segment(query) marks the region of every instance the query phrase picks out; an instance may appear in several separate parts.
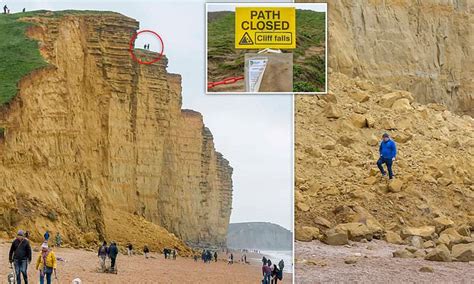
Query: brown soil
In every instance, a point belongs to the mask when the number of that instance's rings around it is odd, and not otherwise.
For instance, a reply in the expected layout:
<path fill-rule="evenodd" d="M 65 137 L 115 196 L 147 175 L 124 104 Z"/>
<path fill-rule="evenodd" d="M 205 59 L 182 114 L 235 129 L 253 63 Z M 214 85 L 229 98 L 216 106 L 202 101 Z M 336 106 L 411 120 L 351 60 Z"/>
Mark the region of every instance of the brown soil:
<path fill-rule="evenodd" d="M 473 265 L 468 263 L 460 263 L 432 262 L 421 259 L 404 259 L 392 257 L 392 252 L 404 246 L 388 244 L 382 241 L 374 241 L 367 243 L 353 243 L 349 246 L 330 246 L 317 241 L 311 242 L 295 242 L 295 263 L 295 283 L 340 283 L 344 282 L 357 283 L 471 283 L 474 278 L 474 272 Z M 420 268 L 428 266 L 433 268 L 433 272 L 419 272 Z M 354 264 L 345 264 L 346 258 L 354 258 L 358 261 Z"/>
<path fill-rule="evenodd" d="M 223 258 L 216 263 L 204 264 L 200 261 L 196 262 L 192 259 L 179 257 L 175 260 L 165 260 L 162 255 L 153 253 L 148 260 L 142 255 L 135 255 L 131 257 L 120 254 L 117 259 L 118 274 L 107 274 L 95 272 L 98 266 L 98 259 L 95 251 L 89 251 L 64 248 L 56 248 L 56 257 L 62 258 L 66 261 L 58 261 L 58 273 L 59 283 L 70 283 L 75 278 L 80 278 L 83 283 L 204 283 L 261 283 L 261 269 L 259 265 L 249 265 L 237 263 L 229 266 Z M 9 270 L 7 263 L 10 242 L 2 242 L 0 246 L 0 284 L 4 281 Z M 31 264 L 28 270 L 29 280 L 36 284 L 37 272 Z M 291 274 L 285 274 L 283 283 L 291 283 Z M 33 253 L 33 263 L 38 255 L 37 251 Z"/>

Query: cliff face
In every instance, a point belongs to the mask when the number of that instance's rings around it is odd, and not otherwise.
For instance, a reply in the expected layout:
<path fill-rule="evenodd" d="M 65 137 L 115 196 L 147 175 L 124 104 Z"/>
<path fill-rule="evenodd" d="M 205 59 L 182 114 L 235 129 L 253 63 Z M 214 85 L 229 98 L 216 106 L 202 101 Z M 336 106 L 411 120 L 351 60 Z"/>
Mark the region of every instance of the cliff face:
<path fill-rule="evenodd" d="M 419 103 L 443 103 L 452 111 L 473 115 L 474 71 L 474 2 L 470 0 L 365 0 L 336 0 L 328 1 L 329 21 L 328 27 L 329 63 L 333 71 L 340 72 L 352 77 L 356 76 L 387 84 L 395 88 L 412 92 Z M 325 1 L 296 1 L 300 2 L 327 2 Z"/>
<path fill-rule="evenodd" d="M 227 246 L 231 248 L 240 249 L 278 250 L 292 250 L 293 234 L 288 230 L 278 225 L 270 223 L 260 222 L 251 222 L 249 223 L 233 223 L 229 225 L 229 230 L 227 240 Z"/>
<path fill-rule="evenodd" d="M 224 245 L 231 210 L 232 192 L 232 169 L 220 153 L 215 151 L 212 134 L 204 125 L 200 113 L 181 109 L 181 77 L 166 71 L 167 62 L 166 58 L 153 65 L 140 65 L 132 60 L 128 52 L 128 44 L 132 35 L 138 28 L 138 22 L 118 14 L 109 13 L 102 15 L 67 15 L 60 17 L 47 16 L 23 19 L 37 24 L 27 32 L 29 36 L 39 41 L 40 51 L 51 67 L 35 71 L 20 82 L 18 95 L 9 107 L 1 110 L 0 125 L 6 129 L 5 136 L 0 143 L 0 228 L 8 232 L 19 227 L 29 229 L 37 237 L 46 229 L 61 231 L 67 240 L 78 243 L 83 241 L 83 233 L 89 233 L 94 238 L 113 238 L 125 241 L 135 241 L 144 223 L 148 226 L 162 226 L 189 244 L 201 244 Z M 144 243 L 153 239 L 141 236 Z M 123 222 L 131 225 L 127 229 Z"/>

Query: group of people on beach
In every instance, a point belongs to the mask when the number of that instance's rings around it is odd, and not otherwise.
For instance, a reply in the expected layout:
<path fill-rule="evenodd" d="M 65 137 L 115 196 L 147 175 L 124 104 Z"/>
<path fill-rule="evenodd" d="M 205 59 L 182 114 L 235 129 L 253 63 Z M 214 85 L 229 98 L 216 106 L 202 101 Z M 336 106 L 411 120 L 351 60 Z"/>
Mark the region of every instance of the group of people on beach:
<path fill-rule="evenodd" d="M 203 249 L 201 255 L 201 259 L 203 262 L 204 263 L 211 263 L 213 260 L 214 258 L 214 262 L 217 262 L 217 259 L 218 255 L 216 250 L 213 254 L 210 250 Z M 198 259 L 198 255 L 194 255 L 194 260 L 196 263 Z"/>
<path fill-rule="evenodd" d="M 262 259 L 262 276 L 263 274 L 262 284 L 276 284 L 278 280 L 282 280 L 283 279 L 283 275 L 284 261 L 282 260 L 278 263 L 278 267 L 276 264 L 272 264 L 271 260 L 266 258 L 265 255 Z"/>
<path fill-rule="evenodd" d="M 28 266 L 32 260 L 32 251 L 29 239 L 29 233 L 22 230 L 18 230 L 16 238 L 12 242 L 9 253 L 9 262 L 12 269 L 14 268 L 14 275 L 10 276 L 11 281 L 16 280 L 16 283 L 21 284 L 23 275 L 24 284 L 28 284 L 28 272 L 27 274 Z M 41 250 L 36 261 L 36 268 L 39 272 L 39 283 L 44 284 L 45 278 L 47 284 L 51 284 L 53 272 L 56 279 L 57 279 L 57 259 L 55 254 L 48 244 L 50 234 L 47 230 L 44 236 L 44 240 L 41 246 Z M 59 232 L 56 238 L 56 245 L 61 245 L 62 241 Z"/>

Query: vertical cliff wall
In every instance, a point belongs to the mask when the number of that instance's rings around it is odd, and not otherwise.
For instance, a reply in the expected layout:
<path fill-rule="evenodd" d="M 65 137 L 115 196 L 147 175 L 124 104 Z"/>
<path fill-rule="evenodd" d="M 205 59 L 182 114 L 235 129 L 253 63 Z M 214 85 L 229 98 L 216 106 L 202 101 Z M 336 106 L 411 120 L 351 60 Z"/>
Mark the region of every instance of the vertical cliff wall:
<path fill-rule="evenodd" d="M 93 238 L 112 238 L 128 241 L 136 240 L 141 221 L 161 226 L 189 244 L 200 245 L 224 245 L 230 216 L 232 197 L 232 169 L 226 159 L 215 150 L 211 132 L 204 125 L 202 116 L 197 112 L 181 109 L 181 79 L 179 75 L 166 73 L 167 61 L 166 57 L 154 65 L 141 65 L 133 61 L 128 52 L 129 39 L 138 28 L 138 21 L 113 13 L 93 14 L 67 14 L 60 16 L 49 14 L 22 19 L 36 25 L 28 30 L 28 36 L 38 40 L 41 54 L 51 66 L 34 72 L 19 82 L 19 93 L 11 104 L 3 108 L 0 114 L 0 126 L 5 128 L 5 136 L 0 142 L 0 229 L 9 232 L 18 227 L 30 229 L 36 237 L 47 228 L 63 232 L 67 240 L 82 242 L 84 232 Z M 119 231 L 124 222 L 131 225 Z"/>
<path fill-rule="evenodd" d="M 443 103 L 452 111 L 473 115 L 474 99 L 474 0 L 385 0 L 332 0 L 330 1 L 296 1 L 300 2 L 328 2 L 329 19 L 328 32 L 329 64 L 333 71 L 340 72 L 352 77 L 358 76 L 387 84 L 394 88 L 412 92 L 419 103 Z"/>

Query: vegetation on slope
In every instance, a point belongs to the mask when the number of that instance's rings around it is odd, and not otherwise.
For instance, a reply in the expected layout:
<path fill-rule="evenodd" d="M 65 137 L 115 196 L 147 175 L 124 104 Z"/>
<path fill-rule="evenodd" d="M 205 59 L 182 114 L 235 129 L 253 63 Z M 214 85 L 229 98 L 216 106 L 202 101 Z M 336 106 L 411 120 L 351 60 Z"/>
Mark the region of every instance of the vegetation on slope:
<path fill-rule="evenodd" d="M 0 105 L 8 103 L 14 98 L 17 93 L 17 84 L 20 79 L 35 69 L 46 66 L 47 64 L 42 57 L 38 49 L 38 44 L 35 40 L 29 39 L 26 35 L 26 29 L 32 24 L 18 21 L 20 17 L 35 15 L 35 11 L 30 13 L 4 14 L 0 15 L 0 101 Z"/>
<path fill-rule="evenodd" d="M 325 80 L 325 63 L 324 59 L 325 31 L 325 13 L 308 10 L 296 10 L 297 34 L 297 49 L 283 52 L 293 52 L 294 60 L 294 77 L 293 79 L 295 92 L 311 92 L 324 90 Z M 209 12 L 208 35 L 208 71 L 209 81 L 215 81 L 222 78 L 232 76 L 238 76 L 244 74 L 244 53 L 257 52 L 254 50 L 234 49 L 235 17 L 235 12 Z"/>
<path fill-rule="evenodd" d="M 57 17 L 74 14 L 94 14 L 98 13 L 103 14 L 113 12 L 83 11 L 69 10 L 53 12 L 42 10 L 32 12 L 9 14 L 0 14 L 0 106 L 10 102 L 16 95 L 18 91 L 17 85 L 20 79 L 36 69 L 47 66 L 47 63 L 40 54 L 37 41 L 30 39 L 26 36 L 26 29 L 33 24 L 24 22 L 18 19 L 26 17 L 32 17 L 41 15 L 43 17 Z"/>

